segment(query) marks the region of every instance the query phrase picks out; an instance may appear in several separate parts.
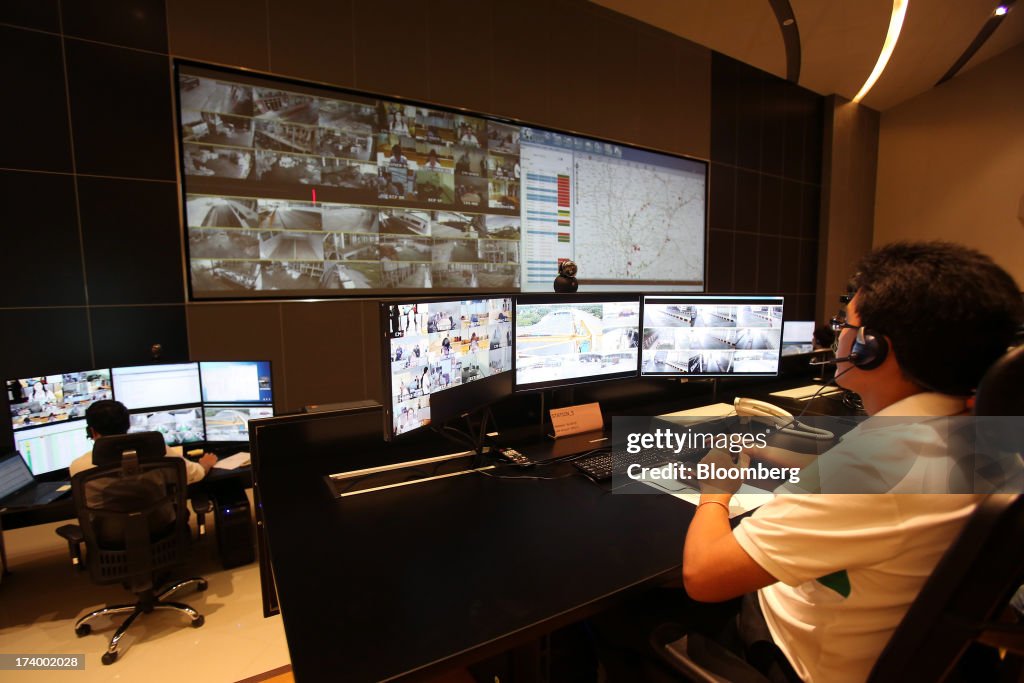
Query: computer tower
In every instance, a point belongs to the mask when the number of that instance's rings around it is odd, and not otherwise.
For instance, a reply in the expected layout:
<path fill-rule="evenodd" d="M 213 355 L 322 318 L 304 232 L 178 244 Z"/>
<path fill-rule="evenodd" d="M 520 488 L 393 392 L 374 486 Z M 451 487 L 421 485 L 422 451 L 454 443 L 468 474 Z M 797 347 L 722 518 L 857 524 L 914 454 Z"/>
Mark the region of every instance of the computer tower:
<path fill-rule="evenodd" d="M 255 559 L 254 542 L 254 533 L 249 502 L 244 489 L 240 486 L 235 487 L 220 487 L 216 494 L 216 502 L 214 510 L 216 535 L 219 554 L 223 568 L 230 568 L 250 563 Z"/>

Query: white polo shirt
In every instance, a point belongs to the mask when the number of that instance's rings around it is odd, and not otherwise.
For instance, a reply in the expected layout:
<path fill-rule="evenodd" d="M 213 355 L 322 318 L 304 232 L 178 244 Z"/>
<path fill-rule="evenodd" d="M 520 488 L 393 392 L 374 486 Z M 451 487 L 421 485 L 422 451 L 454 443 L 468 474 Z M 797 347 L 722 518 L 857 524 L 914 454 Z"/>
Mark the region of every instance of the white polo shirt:
<path fill-rule="evenodd" d="M 92 452 L 91 450 L 72 461 L 69 466 L 69 472 L 70 478 L 82 471 L 95 467 L 92 458 Z M 204 467 L 197 462 L 185 458 L 187 478 L 188 485 L 199 481 L 204 478 L 206 471 Z M 182 447 L 178 446 L 175 446 L 166 448 L 166 456 L 183 458 L 184 456 Z"/>
<path fill-rule="evenodd" d="M 778 495 L 735 528 L 734 537 L 753 560 L 780 581 L 759 590 L 759 601 L 772 637 L 805 681 L 835 683 L 864 682 L 890 637 L 946 549 L 950 545 L 982 496 L 971 494 L 917 494 L 909 493 L 841 494 Z M 940 463 L 945 452 L 945 437 L 941 429 L 908 429 L 904 426 L 869 428 L 873 446 L 885 439 L 894 454 L 929 457 Z M 898 402 L 877 413 L 878 417 L 907 416 L 953 416 L 964 411 L 964 400 L 940 394 L 921 393 Z M 822 456 L 834 466 L 843 462 L 843 451 L 853 454 L 856 440 L 852 431 L 842 443 Z M 828 478 L 842 475 L 839 469 L 828 469 Z M 897 490 L 914 490 L 902 480 Z"/>

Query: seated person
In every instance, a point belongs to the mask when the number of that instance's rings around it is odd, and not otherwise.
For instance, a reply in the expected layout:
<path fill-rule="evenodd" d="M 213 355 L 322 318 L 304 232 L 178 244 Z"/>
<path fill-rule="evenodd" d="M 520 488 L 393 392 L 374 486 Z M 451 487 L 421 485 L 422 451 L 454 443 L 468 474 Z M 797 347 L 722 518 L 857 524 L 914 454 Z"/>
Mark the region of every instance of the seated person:
<path fill-rule="evenodd" d="M 973 494 L 898 495 L 899 487 L 872 495 L 842 494 L 778 495 L 732 529 L 729 522 L 729 502 L 739 482 L 716 482 L 716 488 L 705 487 L 684 543 L 683 582 L 690 599 L 703 602 L 720 602 L 743 596 L 738 632 L 765 634 L 757 640 L 772 651 L 773 679 L 842 682 L 864 681 L 913 600 L 980 499 Z M 864 257 L 853 280 L 855 291 L 838 336 L 837 384 L 861 395 L 868 416 L 943 417 L 966 414 L 966 401 L 989 366 L 1004 353 L 1024 315 L 1019 290 L 1012 277 L 985 255 L 950 242 L 894 243 Z M 904 425 L 873 424 L 869 441 L 897 458 L 916 459 L 946 455 L 947 442 L 942 429 L 909 429 Z M 861 330 L 884 340 L 877 365 L 850 358 L 852 344 Z M 727 453 L 713 451 L 707 459 L 732 467 Z M 751 657 L 750 643 L 742 639 L 741 655 Z"/>
<path fill-rule="evenodd" d="M 107 436 L 127 434 L 130 426 L 128 409 L 121 403 L 115 400 L 99 400 L 90 405 L 86 412 L 86 420 L 90 438 L 94 440 Z M 217 461 L 217 456 L 211 453 L 206 453 L 197 462 L 185 459 L 188 483 L 192 484 L 203 479 Z M 92 450 L 72 461 L 69 467 L 71 477 L 82 471 L 95 467 L 92 461 Z M 184 457 L 182 446 L 167 447 L 167 457 Z"/>

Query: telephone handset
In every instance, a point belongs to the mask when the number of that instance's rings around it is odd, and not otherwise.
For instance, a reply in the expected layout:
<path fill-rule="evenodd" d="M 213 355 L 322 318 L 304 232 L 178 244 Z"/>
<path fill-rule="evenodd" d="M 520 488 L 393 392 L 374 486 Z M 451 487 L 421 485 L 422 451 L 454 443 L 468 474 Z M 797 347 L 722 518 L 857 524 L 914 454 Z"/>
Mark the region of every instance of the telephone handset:
<path fill-rule="evenodd" d="M 737 397 L 734 402 L 734 408 L 738 416 L 756 418 L 762 422 L 766 422 L 783 433 L 818 440 L 831 440 L 835 438 L 833 432 L 800 423 L 791 413 L 770 403 L 754 399 Z"/>

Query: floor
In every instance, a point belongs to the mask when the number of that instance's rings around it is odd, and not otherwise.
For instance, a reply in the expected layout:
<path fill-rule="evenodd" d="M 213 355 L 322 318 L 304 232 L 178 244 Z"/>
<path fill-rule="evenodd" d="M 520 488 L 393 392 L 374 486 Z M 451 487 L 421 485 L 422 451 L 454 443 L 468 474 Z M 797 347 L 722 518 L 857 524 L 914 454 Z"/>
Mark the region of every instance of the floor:
<path fill-rule="evenodd" d="M 0 649 L 3 653 L 47 655 L 85 654 L 85 669 L 72 674 L 55 674 L 81 683 L 96 681 L 144 681 L 148 683 L 179 682 L 184 679 L 229 683 L 257 677 L 265 681 L 269 672 L 279 675 L 290 670 L 290 660 L 280 615 L 263 619 L 257 563 L 225 571 L 218 562 L 212 523 L 208 525 L 207 534 L 195 547 L 190 575 L 202 575 L 210 585 L 204 593 L 186 592 L 174 597 L 198 610 L 206 619 L 201 629 L 190 628 L 185 617 L 165 611 L 141 616 L 123 638 L 119 660 L 106 667 L 99 660 L 117 624 L 97 621 L 92 633 L 82 638 L 75 637 L 73 623 L 81 615 L 104 604 L 130 602 L 131 595 L 120 586 L 97 586 L 91 582 L 87 572 L 71 568 L 66 543 L 53 530 L 65 522 L 4 531 L 10 572 L 0 583 Z M 51 671 L 22 671 L 17 680 L 52 680 L 56 675 Z"/>

